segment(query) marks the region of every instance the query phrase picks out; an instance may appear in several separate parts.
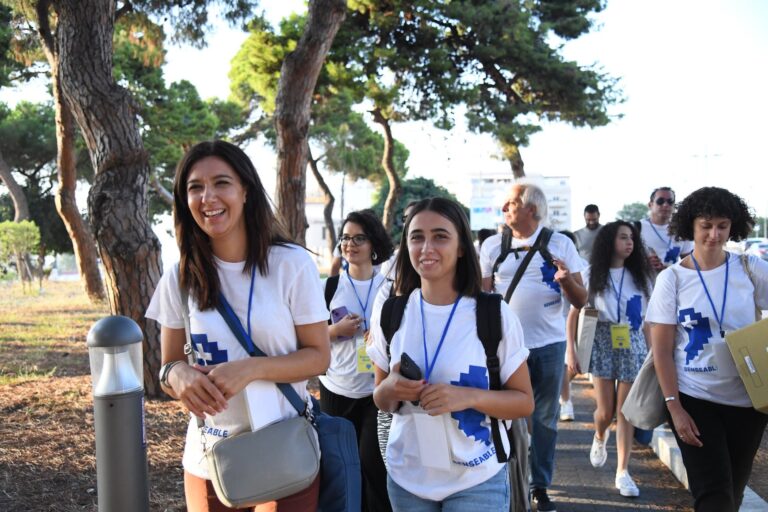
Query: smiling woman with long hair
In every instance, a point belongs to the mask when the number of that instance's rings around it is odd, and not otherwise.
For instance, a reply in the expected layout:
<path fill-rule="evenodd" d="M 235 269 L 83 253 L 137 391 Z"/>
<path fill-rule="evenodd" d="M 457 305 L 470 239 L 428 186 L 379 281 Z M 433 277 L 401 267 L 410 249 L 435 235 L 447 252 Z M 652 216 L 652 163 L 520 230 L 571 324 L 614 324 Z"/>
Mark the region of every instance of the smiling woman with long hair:
<path fill-rule="evenodd" d="M 387 446 L 388 488 L 393 509 L 401 511 L 435 510 L 450 505 L 453 510 L 499 511 L 509 509 L 509 482 L 505 463 L 498 463 L 488 427 L 489 418 L 512 419 L 529 415 L 534 406 L 526 362 L 528 351 L 524 346 L 519 322 L 506 304 L 501 304 L 502 339 L 498 349 L 502 390 L 489 390 L 485 351 L 477 333 L 476 310 L 480 287 L 480 271 L 467 220 L 461 206 L 447 199 L 433 198 L 418 202 L 409 214 L 398 254 L 396 288 L 398 294 L 408 297 L 400 327 L 388 345 L 379 323 L 379 313 L 375 313 L 371 325 L 372 343 L 367 352 L 376 365 L 375 403 L 384 411 L 395 412 Z M 422 379 L 409 380 L 400 372 L 405 362 L 410 362 L 421 369 Z"/>
<path fill-rule="evenodd" d="M 248 396 L 244 390 L 253 381 L 291 383 L 300 397 L 307 401 L 306 379 L 324 372 L 330 360 L 327 315 L 315 265 L 305 249 L 289 242 L 271 210 L 269 200 L 251 160 L 237 147 L 222 140 L 198 143 L 189 150 L 178 165 L 174 185 L 174 217 L 181 262 L 163 274 L 145 316 L 161 323 L 161 386 L 171 396 L 180 400 L 192 414 L 182 459 L 187 507 L 191 512 L 227 510 L 214 494 L 203 450 L 203 440 L 209 447 L 223 438 L 251 429 L 249 414 L 275 421 L 297 416 L 297 412 L 274 385 Z M 274 503 L 259 505 L 255 510 L 308 512 L 317 510 L 319 477 L 307 489 Z M 215 308 L 224 296 L 252 340 L 268 357 L 250 357 Z M 190 333 L 197 361 L 188 365 L 184 349 L 186 339 L 182 287 L 188 291 Z M 198 428 L 195 416 L 206 421 L 203 429 Z"/>
<path fill-rule="evenodd" d="M 727 252 L 724 247 L 728 240 L 739 241 L 750 235 L 755 219 L 741 198 L 723 188 L 705 187 L 694 192 L 682 202 L 670 223 L 670 234 L 679 239 L 693 241 L 693 253 L 659 274 L 645 320 L 652 322 L 651 335 L 656 373 L 666 402 L 669 420 L 681 451 L 696 512 L 736 512 L 740 507 L 755 455 L 768 422 L 768 416 L 754 409 L 724 339 L 727 334 L 753 323 L 756 309 L 768 309 L 768 263 L 752 255 L 747 257 Z"/>

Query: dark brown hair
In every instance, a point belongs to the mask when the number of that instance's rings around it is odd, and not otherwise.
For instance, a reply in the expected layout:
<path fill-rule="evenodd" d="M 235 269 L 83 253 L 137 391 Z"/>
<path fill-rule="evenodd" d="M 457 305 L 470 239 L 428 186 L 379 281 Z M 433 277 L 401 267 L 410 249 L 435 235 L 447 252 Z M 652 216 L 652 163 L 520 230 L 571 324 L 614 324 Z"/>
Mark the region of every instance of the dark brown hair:
<path fill-rule="evenodd" d="M 412 265 L 408 249 L 408 235 L 413 218 L 419 213 L 425 211 L 432 211 L 448 219 L 454 226 L 458 234 L 459 246 L 463 253 L 457 260 L 454 282 L 454 287 L 461 295 L 475 298 L 481 293 L 481 274 L 478 260 L 472 239 L 472 235 L 466 215 L 461 205 L 449 199 L 436 197 L 422 200 L 415 204 L 408 216 L 401 239 L 397 260 L 397 274 L 395 286 L 398 295 L 409 295 L 414 290 L 421 287 L 421 278 Z"/>
<path fill-rule="evenodd" d="M 257 267 L 261 275 L 268 273 L 268 258 L 270 246 L 288 244 L 290 240 L 272 212 L 270 202 L 254 166 L 246 154 L 237 146 L 221 140 L 201 142 L 189 149 L 177 166 L 174 182 L 174 202 L 173 211 L 177 242 L 180 252 L 180 284 L 189 290 L 201 310 L 213 308 L 218 302 L 220 283 L 208 235 L 196 223 L 189 209 L 187 201 L 187 182 L 189 174 L 196 163 L 207 157 L 216 157 L 227 163 L 239 178 L 246 191 L 246 200 L 243 211 L 247 241 L 247 252 L 244 270 L 249 276 Z"/>

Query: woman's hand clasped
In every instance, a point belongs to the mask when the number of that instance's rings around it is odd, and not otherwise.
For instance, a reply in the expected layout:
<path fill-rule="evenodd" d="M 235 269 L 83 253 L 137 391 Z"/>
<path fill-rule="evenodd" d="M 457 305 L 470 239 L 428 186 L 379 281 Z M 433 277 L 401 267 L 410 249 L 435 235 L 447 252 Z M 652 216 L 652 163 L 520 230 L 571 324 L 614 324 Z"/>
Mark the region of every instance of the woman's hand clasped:
<path fill-rule="evenodd" d="M 227 400 L 221 390 L 214 384 L 206 373 L 201 370 L 202 366 L 197 365 L 193 367 L 185 363 L 176 365 L 169 376 L 169 383 L 185 407 L 194 415 L 204 419 L 205 414 L 214 415 L 227 408 Z"/>

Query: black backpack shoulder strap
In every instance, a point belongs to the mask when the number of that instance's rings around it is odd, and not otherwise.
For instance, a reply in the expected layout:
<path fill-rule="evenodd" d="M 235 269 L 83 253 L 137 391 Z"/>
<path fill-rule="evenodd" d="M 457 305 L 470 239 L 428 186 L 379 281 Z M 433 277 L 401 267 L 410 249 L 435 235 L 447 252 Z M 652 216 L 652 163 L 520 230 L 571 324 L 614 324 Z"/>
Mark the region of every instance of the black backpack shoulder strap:
<path fill-rule="evenodd" d="M 498 349 L 502 336 L 501 313 L 501 295 L 481 293 L 477 298 L 476 321 L 477 333 L 485 351 L 487 368 L 489 373 L 489 390 L 502 390 L 500 371 L 500 361 L 498 355 Z M 498 419 L 491 417 L 491 431 L 498 462 L 506 462 L 512 457 L 512 453 L 506 454 L 502 439 L 502 430 Z M 508 429 L 507 433 L 510 443 L 510 452 L 513 448 L 512 431 Z"/>
<path fill-rule="evenodd" d="M 493 288 L 493 281 L 500 265 L 506 258 L 511 250 L 512 235 L 512 231 L 509 227 L 505 225 L 502 231 L 501 249 L 499 255 L 495 261 L 493 266 L 491 275 L 492 283 Z"/>
<path fill-rule="evenodd" d="M 380 326 L 383 332 L 386 342 L 387 357 L 390 358 L 390 344 L 393 337 L 399 328 L 401 323 L 405 308 L 409 297 L 402 295 L 390 297 L 385 301 L 382 307 L 380 321 Z"/>
<path fill-rule="evenodd" d="M 549 241 L 551 240 L 553 234 L 553 230 L 549 228 L 543 227 L 540 236 L 537 241 L 538 245 L 538 250 L 546 262 L 552 264 L 553 258 L 548 248 Z"/>
<path fill-rule="evenodd" d="M 336 275 L 327 278 L 325 284 L 324 296 L 325 296 L 326 307 L 330 309 L 330 304 L 338 288 L 339 283 L 340 275 Z"/>

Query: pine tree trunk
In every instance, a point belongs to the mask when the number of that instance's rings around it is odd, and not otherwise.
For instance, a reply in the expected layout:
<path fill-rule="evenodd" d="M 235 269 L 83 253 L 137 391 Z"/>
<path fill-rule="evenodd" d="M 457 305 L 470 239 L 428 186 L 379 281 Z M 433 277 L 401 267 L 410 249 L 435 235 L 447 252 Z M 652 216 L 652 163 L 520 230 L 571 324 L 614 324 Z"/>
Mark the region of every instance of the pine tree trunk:
<path fill-rule="evenodd" d="M 5 185 L 8 190 L 14 206 L 14 221 L 19 222 L 23 220 L 29 220 L 30 216 L 28 204 L 26 197 L 22 188 L 16 181 L 12 174 L 11 168 L 4 159 L 0 152 L 0 179 Z"/>
<path fill-rule="evenodd" d="M 57 169 L 59 185 L 55 198 L 55 202 L 58 213 L 66 228 L 72 243 L 76 261 L 82 283 L 91 302 L 103 302 L 106 296 L 98 265 L 96 244 L 90 230 L 83 220 L 76 202 L 75 192 L 77 183 L 75 141 L 75 128 L 72 114 L 61 93 L 56 63 L 54 59 L 50 61 L 52 72 L 52 82 L 55 110 L 57 147 Z"/>
<path fill-rule="evenodd" d="M 326 238 L 329 253 L 332 257 L 337 241 L 332 215 L 335 199 L 330 189 L 320 173 L 318 168 L 317 161 L 312 157 L 311 148 L 308 147 L 308 161 L 314 177 L 324 194 L 325 203 L 323 212 L 324 216 L 324 221 L 327 233 Z"/>
<path fill-rule="evenodd" d="M 144 332 L 144 383 L 148 396 L 159 396 L 160 390 L 157 376 L 160 364 L 159 327 L 155 321 L 145 319 L 144 314 L 161 274 L 161 247 L 148 222 L 147 188 L 149 165 L 137 124 L 135 104 L 127 91 L 115 83 L 112 74 L 112 43 L 115 15 L 115 2 L 102 0 L 57 0 L 56 5 L 58 20 L 56 38 L 58 53 L 58 72 L 63 95 L 84 137 L 96 174 L 88 199 L 90 220 L 106 273 L 107 293 L 112 313 L 127 316 L 136 321 Z"/>
<path fill-rule="evenodd" d="M 307 23 L 295 50 L 285 58 L 281 70 L 274 117 L 277 133 L 277 145 L 278 163 L 276 199 L 279 213 L 291 237 L 299 243 L 304 243 L 307 224 L 305 212 L 307 151 L 311 99 L 318 76 L 328 51 L 345 15 L 346 5 L 345 0 L 315 0 L 310 2 Z"/>
<path fill-rule="evenodd" d="M 389 191 L 384 204 L 384 209 L 382 222 L 387 232 L 391 232 L 398 200 L 402 193 L 402 187 L 400 179 L 395 171 L 393 158 L 394 148 L 394 141 L 388 119 L 382 115 L 381 110 L 377 107 L 372 112 L 374 120 L 377 124 L 381 125 L 384 133 L 384 151 L 381 162 L 389 183 Z"/>

